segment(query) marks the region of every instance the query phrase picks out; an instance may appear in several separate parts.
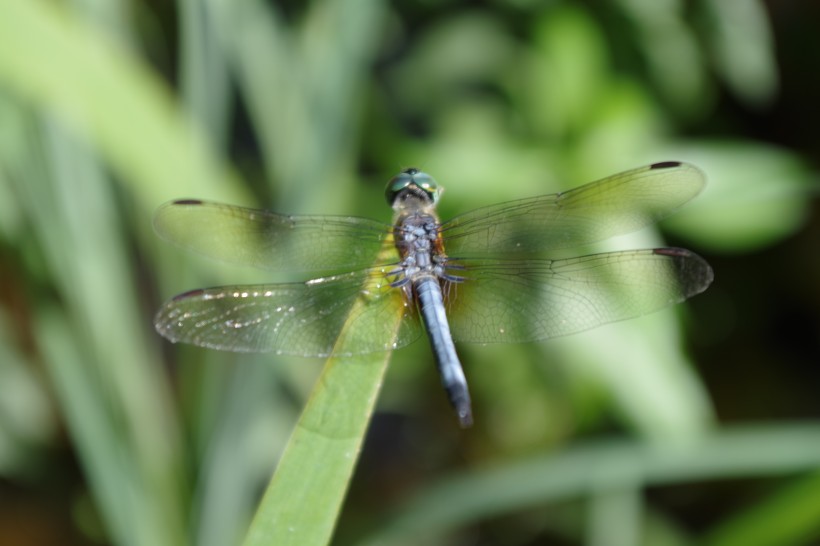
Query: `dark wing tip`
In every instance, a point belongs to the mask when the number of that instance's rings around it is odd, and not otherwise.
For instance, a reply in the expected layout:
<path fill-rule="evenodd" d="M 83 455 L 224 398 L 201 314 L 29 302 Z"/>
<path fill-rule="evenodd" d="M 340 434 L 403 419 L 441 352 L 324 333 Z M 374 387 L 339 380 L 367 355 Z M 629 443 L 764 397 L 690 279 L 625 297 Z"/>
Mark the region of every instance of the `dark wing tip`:
<path fill-rule="evenodd" d="M 679 277 L 683 281 L 684 293 L 685 299 L 701 293 L 709 287 L 714 279 L 714 273 L 711 267 L 705 260 L 695 253 L 685 249 L 679 248 L 659 248 L 653 249 L 653 253 L 657 255 L 666 256 L 671 258 L 678 273 Z"/>
<path fill-rule="evenodd" d="M 687 257 L 695 255 L 690 251 L 685 249 L 672 247 L 674 248 L 657 248 L 652 250 L 654 254 L 667 256 L 674 257 Z"/>
<path fill-rule="evenodd" d="M 174 344 L 184 339 L 180 332 L 180 328 L 185 318 L 175 304 L 183 300 L 191 298 L 198 298 L 207 292 L 203 289 L 195 289 L 175 295 L 164 303 L 157 312 L 154 317 L 154 326 L 156 331 Z M 191 342 L 197 345 L 202 345 L 201 343 Z"/>
<path fill-rule="evenodd" d="M 196 297 L 201 295 L 205 293 L 205 289 L 195 289 L 188 291 L 175 295 L 170 301 L 178 301 L 192 297 Z"/>
<path fill-rule="evenodd" d="M 663 161 L 665 162 L 660 162 L 652 164 L 649 167 L 650 170 L 654 170 L 671 168 L 675 168 L 680 166 L 683 164 L 679 161 Z"/>

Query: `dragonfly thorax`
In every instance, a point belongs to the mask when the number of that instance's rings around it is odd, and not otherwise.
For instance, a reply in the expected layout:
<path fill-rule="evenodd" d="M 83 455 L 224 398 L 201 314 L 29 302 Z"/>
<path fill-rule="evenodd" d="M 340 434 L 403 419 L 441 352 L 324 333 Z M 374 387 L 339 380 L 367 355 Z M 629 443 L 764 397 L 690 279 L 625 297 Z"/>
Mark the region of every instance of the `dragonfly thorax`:
<path fill-rule="evenodd" d="M 403 284 L 421 276 L 443 277 L 446 259 L 440 239 L 438 219 L 432 214 L 417 211 L 408 213 L 401 213 L 397 215 L 394 233 L 396 247 L 399 252 L 401 260 L 396 272 L 401 276 L 399 283 Z"/>

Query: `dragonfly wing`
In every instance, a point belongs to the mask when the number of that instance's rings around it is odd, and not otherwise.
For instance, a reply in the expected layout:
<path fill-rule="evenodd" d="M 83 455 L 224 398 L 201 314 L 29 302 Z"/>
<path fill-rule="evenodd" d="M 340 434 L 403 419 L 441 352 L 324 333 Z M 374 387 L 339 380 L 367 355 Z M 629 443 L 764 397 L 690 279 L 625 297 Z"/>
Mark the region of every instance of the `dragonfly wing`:
<path fill-rule="evenodd" d="M 333 271 L 357 269 L 373 266 L 383 244 L 391 236 L 392 226 L 364 218 L 336 216 L 292 216 L 254 209 L 197 200 L 177 200 L 162 205 L 155 214 L 154 228 L 161 237 L 183 248 L 223 261 L 271 270 L 288 271 Z"/>
<path fill-rule="evenodd" d="M 300 283 L 222 287 L 194 290 L 177 296 L 165 303 L 155 317 L 155 326 L 158 332 L 173 342 L 183 342 L 214 349 L 241 352 L 265 352 L 310 357 L 345 356 L 390 350 L 408 344 L 417 338 L 420 332 L 418 320 L 410 307 L 406 306 L 401 289 L 393 288 L 385 282 L 384 275 L 374 270 L 320 278 Z M 396 313 L 404 315 L 398 334 L 391 328 Z M 335 348 L 342 340 L 344 335 L 346 352 L 340 353 Z"/>
<path fill-rule="evenodd" d="M 712 269 L 702 258 L 686 250 L 671 248 L 605 253 L 560 260 L 486 260 L 480 263 L 464 264 L 465 269 L 455 271 L 465 280 L 446 284 L 445 291 L 453 338 L 458 341 L 486 343 L 535 341 L 575 333 L 601 325 L 643 315 L 682 301 L 705 290 L 713 279 Z"/>
<path fill-rule="evenodd" d="M 690 164 L 678 162 L 665 162 L 638 168 L 597 181 L 566 192 L 508 202 L 477 209 L 454 218 L 442 226 L 445 249 L 453 257 L 488 257 L 540 252 L 583 245 L 633 231 L 652 224 L 667 216 L 696 196 L 705 185 L 705 178 L 701 171 Z"/>

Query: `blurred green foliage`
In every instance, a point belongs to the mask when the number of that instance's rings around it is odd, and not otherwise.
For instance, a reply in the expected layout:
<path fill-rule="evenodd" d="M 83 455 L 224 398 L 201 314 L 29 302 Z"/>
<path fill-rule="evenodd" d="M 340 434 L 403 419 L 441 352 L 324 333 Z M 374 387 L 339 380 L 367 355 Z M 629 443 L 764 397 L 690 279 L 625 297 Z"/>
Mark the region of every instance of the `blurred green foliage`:
<path fill-rule="evenodd" d="M 460 347 L 476 400 L 477 427 L 459 432 L 438 386 L 428 348 L 420 343 L 394 355 L 342 517 L 336 520 L 364 427 L 343 445 L 295 431 L 275 502 L 263 504 L 247 544 L 265 544 L 291 529 L 274 518 L 286 508 L 324 530 L 294 543 L 322 543 L 337 525 L 335 544 L 424 544 L 750 545 L 810 544 L 820 537 L 817 422 L 795 424 L 820 412 L 812 397 L 775 423 L 743 428 L 715 416 L 778 417 L 768 403 L 803 400 L 812 383 L 773 369 L 806 371 L 789 363 L 816 363 L 820 301 L 816 216 L 810 216 L 817 187 L 806 150 L 791 149 L 804 135 L 780 144 L 743 126 L 777 109 L 783 92 L 771 18 L 759 0 L 392 3 L 364 0 L 297 2 L 182 0 L 176 3 L 9 0 L 0 7 L 0 506 L 0 544 L 227 545 L 242 542 L 267 481 L 321 370 L 321 362 L 219 353 L 168 345 L 152 330 L 151 317 L 164 297 L 202 285 L 267 281 L 261 274 L 187 257 L 157 240 L 149 227 L 155 207 L 172 198 L 193 197 L 299 212 L 389 217 L 381 186 L 400 167 L 421 166 L 448 189 L 440 207 L 443 218 L 489 203 L 561 190 L 641 164 L 670 159 L 694 162 L 711 178 L 706 193 L 663 226 L 668 235 L 707 256 L 716 268 L 716 285 L 690 306 L 548 343 L 514 346 Z M 798 323 L 768 352 L 754 349 L 778 298 L 799 301 Z M 365 423 L 382 374 L 377 370 L 362 386 L 361 423 Z M 619 248 L 660 245 L 656 231 L 618 239 Z M 697 373 L 688 355 L 718 371 Z M 738 484 L 716 494 L 705 481 Z M 348 458 L 342 470 L 324 468 L 341 454 Z M 37 530 L 13 518 L 27 509 Z"/>

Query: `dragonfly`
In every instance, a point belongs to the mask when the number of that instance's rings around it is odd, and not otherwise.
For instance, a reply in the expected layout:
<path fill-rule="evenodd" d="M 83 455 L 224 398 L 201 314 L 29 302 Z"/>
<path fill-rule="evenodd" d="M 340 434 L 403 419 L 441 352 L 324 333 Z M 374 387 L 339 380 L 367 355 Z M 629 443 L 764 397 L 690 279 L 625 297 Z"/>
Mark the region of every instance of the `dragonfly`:
<path fill-rule="evenodd" d="M 666 161 L 630 170 L 563 192 L 494 204 L 466 212 L 442 223 L 435 212 L 441 189 L 429 174 L 410 167 L 389 180 L 384 195 L 394 211 L 392 224 L 354 216 L 290 215 L 193 199 L 174 200 L 159 207 L 153 222 L 159 236 L 182 248 L 221 260 L 277 272 L 304 273 L 307 281 L 192 289 L 163 303 L 155 318 L 155 329 L 167 339 L 213 349 L 240 352 L 266 352 L 307 357 L 346 357 L 399 348 L 414 341 L 426 332 L 445 391 L 462 427 L 472 426 L 473 416 L 468 386 L 454 343 L 519 343 L 555 338 L 653 312 L 703 292 L 713 281 L 713 271 L 705 260 L 686 248 L 655 248 L 598 253 L 574 250 L 654 224 L 693 199 L 705 187 L 705 177 L 699 169 L 685 162 Z"/>

